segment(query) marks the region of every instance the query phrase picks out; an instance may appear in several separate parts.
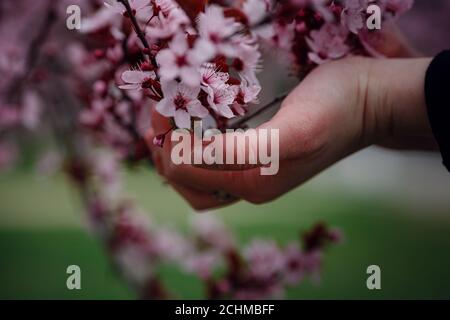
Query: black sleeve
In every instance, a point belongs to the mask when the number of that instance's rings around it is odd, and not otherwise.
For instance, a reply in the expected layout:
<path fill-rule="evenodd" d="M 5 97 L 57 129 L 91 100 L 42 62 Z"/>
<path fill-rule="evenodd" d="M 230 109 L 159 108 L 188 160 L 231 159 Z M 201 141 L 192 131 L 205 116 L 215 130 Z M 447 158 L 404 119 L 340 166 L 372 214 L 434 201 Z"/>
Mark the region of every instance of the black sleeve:
<path fill-rule="evenodd" d="M 434 136 L 439 146 L 443 159 L 443 163 L 450 172 L 450 51 L 444 51 L 434 58 L 429 67 L 426 74 L 425 87 L 425 93 L 428 115 Z"/>

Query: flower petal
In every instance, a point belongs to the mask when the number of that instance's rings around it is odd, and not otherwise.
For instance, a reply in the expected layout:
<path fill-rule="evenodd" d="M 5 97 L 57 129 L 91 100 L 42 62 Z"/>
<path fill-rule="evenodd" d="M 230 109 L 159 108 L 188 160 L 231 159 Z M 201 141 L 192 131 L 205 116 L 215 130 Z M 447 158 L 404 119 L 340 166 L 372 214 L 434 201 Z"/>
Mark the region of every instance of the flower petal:
<path fill-rule="evenodd" d="M 235 117 L 234 113 L 233 112 L 229 106 L 225 105 L 219 105 L 218 107 L 220 115 L 221 115 L 226 118 L 230 119 Z"/>
<path fill-rule="evenodd" d="M 188 104 L 187 108 L 190 115 L 196 117 L 202 118 L 206 117 L 209 113 L 207 109 L 201 105 L 201 104 L 197 99 L 196 101 L 192 101 L 192 102 Z"/>
<path fill-rule="evenodd" d="M 180 71 L 180 76 L 181 78 L 183 83 L 190 87 L 195 88 L 199 87 L 201 78 L 199 71 L 195 68 L 191 67 L 182 67 Z"/>
<path fill-rule="evenodd" d="M 123 90 L 136 90 L 141 89 L 141 86 L 138 84 L 128 84 L 124 85 L 120 85 L 119 88 Z"/>
<path fill-rule="evenodd" d="M 189 129 L 190 129 L 191 126 L 190 117 L 189 113 L 184 110 L 183 110 L 180 109 L 175 112 L 175 116 L 174 117 L 175 123 L 178 128 Z"/>
<path fill-rule="evenodd" d="M 175 114 L 175 106 L 173 105 L 171 100 L 167 98 L 165 98 L 158 102 L 156 106 L 156 110 L 162 115 L 166 117 L 173 117 Z"/>
<path fill-rule="evenodd" d="M 162 90 L 165 98 L 170 99 L 175 97 L 178 93 L 179 89 L 179 85 L 176 81 L 172 80 L 170 81 L 162 81 L 161 84 Z"/>
<path fill-rule="evenodd" d="M 122 73 L 121 77 L 124 82 L 129 83 L 136 84 L 141 83 L 147 78 L 154 78 L 156 73 L 152 72 L 147 72 L 135 70 L 129 70 Z"/>
<path fill-rule="evenodd" d="M 178 55 L 185 55 L 189 48 L 186 35 L 182 32 L 178 32 L 174 37 L 170 43 L 169 46 L 171 50 L 171 51 Z"/>

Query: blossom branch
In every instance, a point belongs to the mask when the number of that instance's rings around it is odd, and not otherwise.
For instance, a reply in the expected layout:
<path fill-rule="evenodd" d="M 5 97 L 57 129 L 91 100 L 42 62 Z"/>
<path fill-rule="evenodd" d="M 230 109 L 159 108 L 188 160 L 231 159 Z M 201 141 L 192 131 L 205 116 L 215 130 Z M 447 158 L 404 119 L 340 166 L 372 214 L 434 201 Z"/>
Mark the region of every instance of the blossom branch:
<path fill-rule="evenodd" d="M 127 14 L 130 19 L 134 29 L 138 37 L 142 43 L 145 48 L 152 64 L 155 68 L 157 67 L 157 63 L 155 58 L 151 53 L 150 45 L 149 44 L 146 38 L 144 33 L 139 25 L 139 24 L 136 18 L 130 5 L 128 0 L 116 0 L 121 3 L 125 6 L 127 13 Z"/>

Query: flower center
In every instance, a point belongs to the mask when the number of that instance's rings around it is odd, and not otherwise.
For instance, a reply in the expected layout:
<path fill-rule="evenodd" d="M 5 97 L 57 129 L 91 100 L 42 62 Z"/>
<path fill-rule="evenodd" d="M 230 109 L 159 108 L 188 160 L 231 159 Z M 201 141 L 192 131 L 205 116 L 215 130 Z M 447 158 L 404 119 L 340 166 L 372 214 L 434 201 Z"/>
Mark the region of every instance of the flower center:
<path fill-rule="evenodd" d="M 185 55 L 181 55 L 183 56 L 177 56 L 176 61 L 176 63 L 178 67 L 182 67 L 188 65 L 188 62 Z"/>
<path fill-rule="evenodd" d="M 147 89 L 151 88 L 152 84 L 152 79 L 150 78 L 145 78 L 142 83 L 141 87 L 144 89 Z"/>
<path fill-rule="evenodd" d="M 217 44 L 219 44 L 221 40 L 221 38 L 218 34 L 214 33 L 211 33 L 210 35 L 210 39 L 212 43 Z"/>
<path fill-rule="evenodd" d="M 181 109 L 186 110 L 187 104 L 188 103 L 187 99 L 180 94 L 178 94 L 173 101 L 176 108 L 176 110 L 177 110 Z"/>
<path fill-rule="evenodd" d="M 243 71 L 244 67 L 244 63 L 241 59 L 237 58 L 235 58 L 233 62 L 233 67 L 238 71 Z"/>

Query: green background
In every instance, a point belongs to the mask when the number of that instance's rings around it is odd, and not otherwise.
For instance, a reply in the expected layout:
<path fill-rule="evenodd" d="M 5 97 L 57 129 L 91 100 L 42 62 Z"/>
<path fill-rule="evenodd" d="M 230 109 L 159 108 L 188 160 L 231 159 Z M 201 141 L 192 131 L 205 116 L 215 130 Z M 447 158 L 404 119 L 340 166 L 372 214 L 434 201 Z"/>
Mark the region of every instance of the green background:
<path fill-rule="evenodd" d="M 318 285 L 306 280 L 298 288 L 289 289 L 287 297 L 295 299 L 328 298 L 336 299 L 359 298 L 369 299 L 390 298 L 402 299 L 413 298 L 450 298 L 450 219 L 446 213 L 432 208 L 425 210 L 404 205 L 384 198 L 366 197 L 347 192 L 325 191 L 310 183 L 303 187 L 299 188 L 279 200 L 267 205 L 257 206 L 242 203 L 214 213 L 224 219 L 237 236 L 242 245 L 252 238 L 272 238 L 282 244 L 297 237 L 300 231 L 309 227 L 315 222 L 322 220 L 343 230 L 346 242 L 327 251 L 322 279 Z M 18 171 L 0 175 L 0 299 L 41 299 L 134 299 L 135 295 L 112 270 L 99 242 L 86 231 L 84 216 L 75 192 L 61 175 L 46 179 L 40 178 L 27 171 Z M 163 184 L 150 170 L 139 168 L 138 172 L 124 173 L 127 191 L 146 209 L 151 213 L 155 221 L 184 228 L 193 213 L 180 197 Z M 175 269 L 165 268 L 159 272 L 179 298 L 202 298 L 202 285 L 196 280 Z M 82 291 L 69 291 L 66 287 L 66 267 L 72 264 L 80 265 L 82 272 Z M 366 286 L 366 268 L 372 264 L 380 265 L 382 273 L 382 291 L 369 291 Z"/>

